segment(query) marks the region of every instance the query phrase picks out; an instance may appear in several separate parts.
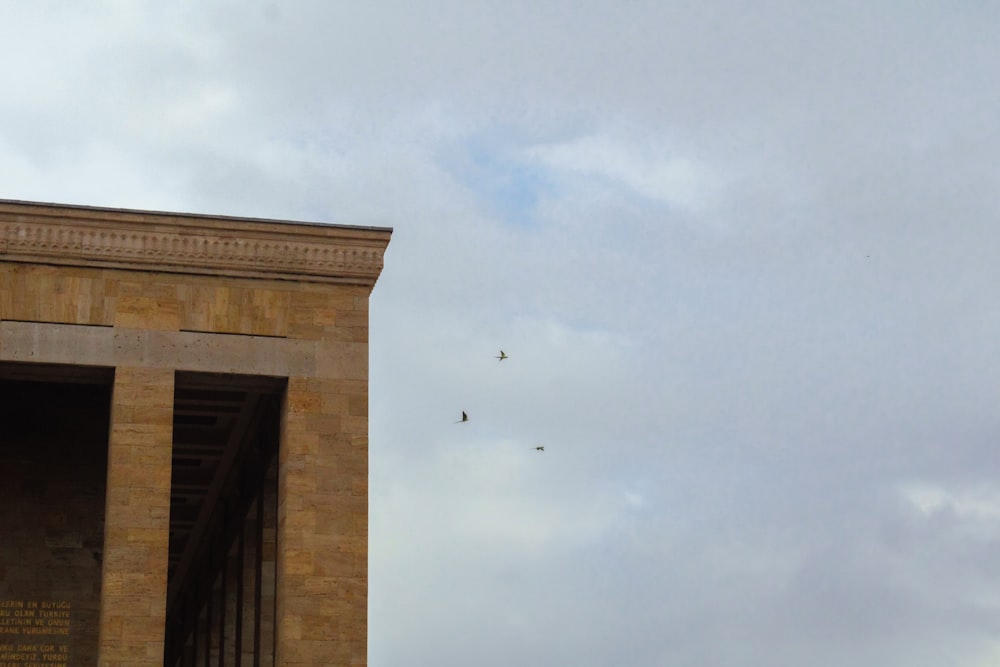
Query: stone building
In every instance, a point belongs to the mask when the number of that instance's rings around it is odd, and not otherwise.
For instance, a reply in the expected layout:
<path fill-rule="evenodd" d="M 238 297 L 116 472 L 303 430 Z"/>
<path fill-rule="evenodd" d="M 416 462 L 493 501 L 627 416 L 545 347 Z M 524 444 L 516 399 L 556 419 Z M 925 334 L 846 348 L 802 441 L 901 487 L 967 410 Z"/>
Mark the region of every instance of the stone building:
<path fill-rule="evenodd" d="M 368 304 L 392 230 L 255 219 L 0 201 L 0 665 L 186 666 L 191 665 L 363 665 L 367 663 Z"/>

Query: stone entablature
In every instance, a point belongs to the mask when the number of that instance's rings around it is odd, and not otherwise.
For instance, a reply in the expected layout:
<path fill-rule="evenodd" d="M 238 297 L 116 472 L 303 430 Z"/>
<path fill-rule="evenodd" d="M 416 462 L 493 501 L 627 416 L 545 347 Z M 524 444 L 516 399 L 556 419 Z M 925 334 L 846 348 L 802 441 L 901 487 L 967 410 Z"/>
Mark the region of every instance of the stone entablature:
<path fill-rule="evenodd" d="M 373 286 L 382 269 L 384 252 L 391 230 L 378 227 L 340 226 L 259 219 L 140 211 L 0 200 L 0 260 L 20 262 L 161 271 L 218 276 L 262 278 Z"/>

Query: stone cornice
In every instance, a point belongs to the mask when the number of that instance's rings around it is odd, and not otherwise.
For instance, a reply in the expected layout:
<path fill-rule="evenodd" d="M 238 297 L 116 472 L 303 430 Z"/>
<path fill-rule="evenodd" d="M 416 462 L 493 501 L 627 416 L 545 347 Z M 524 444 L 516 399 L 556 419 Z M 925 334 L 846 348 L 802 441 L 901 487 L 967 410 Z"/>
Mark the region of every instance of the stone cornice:
<path fill-rule="evenodd" d="M 392 230 L 388 228 L 347 226 L 260 219 L 62 205 L 0 200 L 0 261 L 7 261 L 237 277 L 261 278 L 373 286 L 382 269 L 384 255 Z"/>

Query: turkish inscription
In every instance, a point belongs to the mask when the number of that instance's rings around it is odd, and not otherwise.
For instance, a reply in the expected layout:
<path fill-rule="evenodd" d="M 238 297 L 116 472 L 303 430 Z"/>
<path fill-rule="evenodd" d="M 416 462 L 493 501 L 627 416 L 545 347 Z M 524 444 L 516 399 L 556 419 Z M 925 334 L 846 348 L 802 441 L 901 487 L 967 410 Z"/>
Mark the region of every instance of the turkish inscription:
<path fill-rule="evenodd" d="M 0 667 L 66 667 L 69 663 L 69 640 L 71 625 L 71 603 L 67 601 L 0 600 Z"/>

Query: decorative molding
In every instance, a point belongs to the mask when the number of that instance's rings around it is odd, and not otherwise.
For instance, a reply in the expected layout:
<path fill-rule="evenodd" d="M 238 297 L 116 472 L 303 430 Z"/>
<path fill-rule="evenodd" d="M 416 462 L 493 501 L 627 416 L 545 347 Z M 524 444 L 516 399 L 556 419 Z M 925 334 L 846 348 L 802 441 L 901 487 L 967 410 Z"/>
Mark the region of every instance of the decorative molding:
<path fill-rule="evenodd" d="M 382 270 L 384 253 L 392 231 L 388 228 L 347 226 L 247 218 L 224 217 L 0 201 L 0 261 L 9 261 L 239 277 L 263 278 L 373 286 Z"/>

